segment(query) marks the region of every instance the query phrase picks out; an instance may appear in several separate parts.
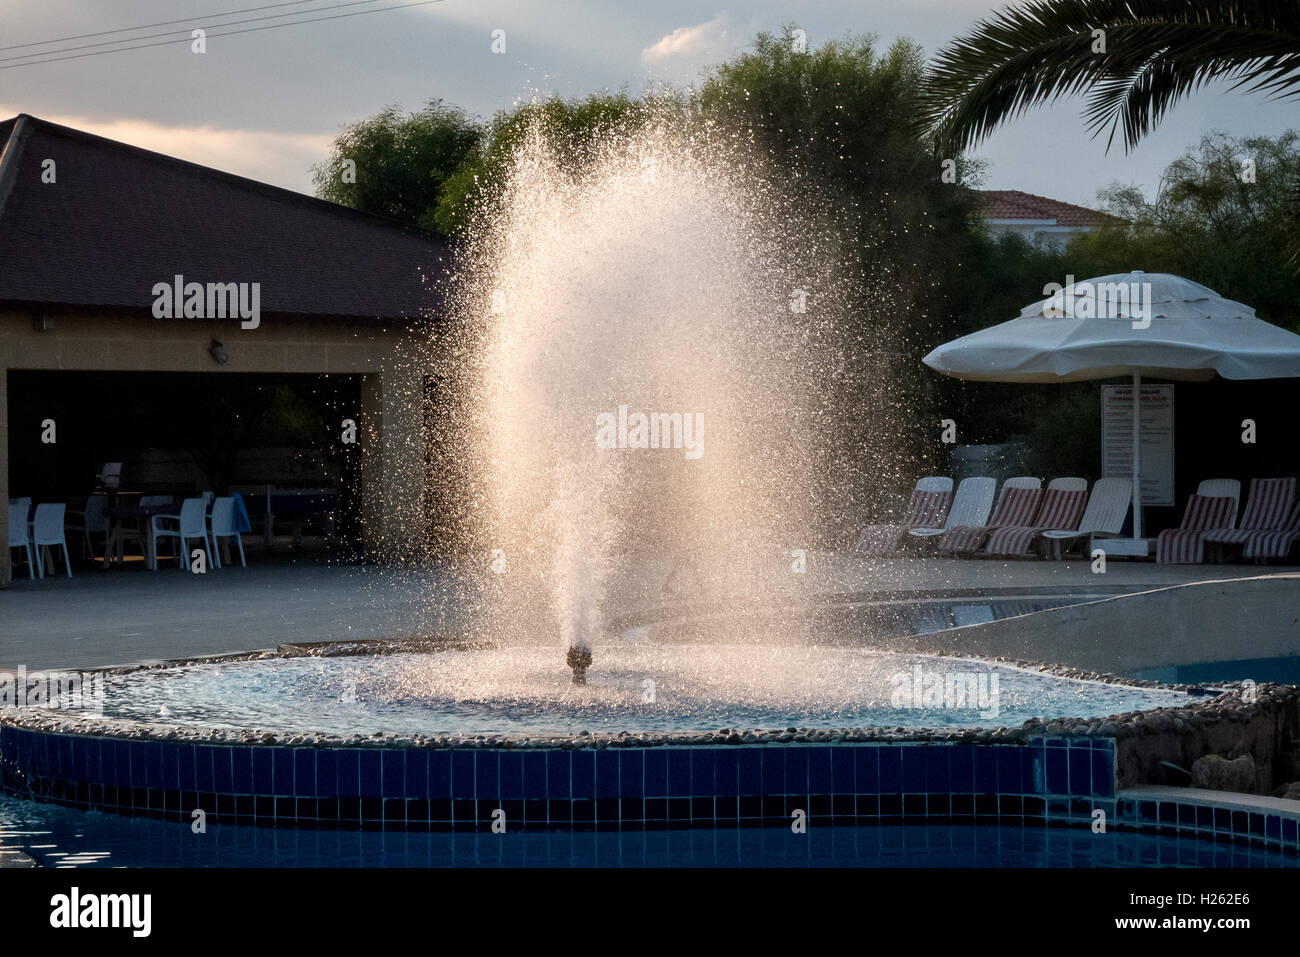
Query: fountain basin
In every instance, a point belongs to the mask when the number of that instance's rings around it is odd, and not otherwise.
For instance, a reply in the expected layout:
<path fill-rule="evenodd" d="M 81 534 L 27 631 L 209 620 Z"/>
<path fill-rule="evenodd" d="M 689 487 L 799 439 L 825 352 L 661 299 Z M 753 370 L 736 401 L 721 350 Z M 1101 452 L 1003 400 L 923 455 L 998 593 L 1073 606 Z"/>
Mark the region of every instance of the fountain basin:
<path fill-rule="evenodd" d="M 490 831 L 495 823 L 511 830 L 643 829 L 788 825 L 801 814 L 812 826 L 943 822 L 1087 826 L 1098 809 L 1118 826 L 1124 819 L 1120 788 L 1131 751 L 1169 722 L 1209 723 L 1241 706 L 1237 694 L 1190 696 L 1187 689 L 1079 675 L 1045 667 L 1037 676 L 1134 697 L 1157 709 L 1112 716 L 1033 719 L 1011 727 L 836 726 L 824 714 L 821 726 L 756 728 L 603 730 L 451 731 L 442 734 L 330 733 L 300 728 L 278 732 L 207 724 L 146 722 L 127 715 L 110 690 L 103 717 L 37 709 L 11 709 L 0 721 L 0 789 L 15 796 L 129 815 L 190 822 L 201 809 L 207 822 L 308 828 Z M 185 683 L 206 669 L 303 668 L 397 662 L 395 658 L 284 655 L 126 670 L 111 675 L 134 693 L 151 681 Z M 1295 689 L 1260 685 L 1252 709 L 1295 708 Z M 1027 663 L 982 662 L 1012 674 L 1032 674 Z M 561 666 L 554 666 L 556 686 L 574 693 Z M 605 695 L 595 670 L 584 694 Z M 1279 817 L 1277 846 L 1287 846 Z M 951 659 L 948 664 L 970 667 L 970 659 Z"/>
<path fill-rule="evenodd" d="M 726 727 L 754 736 L 788 729 L 1017 727 L 1034 718 L 1094 718 L 1186 704 L 1185 690 L 1075 677 L 1034 668 L 956 656 L 897 654 L 866 648 L 612 642 L 595 648 L 596 665 L 584 686 L 574 687 L 552 646 L 479 647 L 340 656 L 290 655 L 133 670 L 109 676 L 101 720 L 107 730 L 172 726 L 260 740 L 264 734 L 362 738 L 374 735 L 442 740 L 624 734 L 653 736 L 710 733 Z"/>

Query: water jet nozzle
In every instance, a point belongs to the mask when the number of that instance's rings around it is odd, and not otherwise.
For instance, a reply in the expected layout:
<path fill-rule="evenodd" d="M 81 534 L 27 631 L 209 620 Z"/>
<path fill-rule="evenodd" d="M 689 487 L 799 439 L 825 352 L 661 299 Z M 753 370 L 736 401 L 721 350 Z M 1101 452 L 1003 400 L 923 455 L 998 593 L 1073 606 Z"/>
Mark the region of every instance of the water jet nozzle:
<path fill-rule="evenodd" d="M 573 672 L 573 684 L 580 685 L 585 684 L 585 674 L 592 661 L 592 654 L 589 648 L 575 646 L 569 648 L 566 658 L 566 662 Z"/>

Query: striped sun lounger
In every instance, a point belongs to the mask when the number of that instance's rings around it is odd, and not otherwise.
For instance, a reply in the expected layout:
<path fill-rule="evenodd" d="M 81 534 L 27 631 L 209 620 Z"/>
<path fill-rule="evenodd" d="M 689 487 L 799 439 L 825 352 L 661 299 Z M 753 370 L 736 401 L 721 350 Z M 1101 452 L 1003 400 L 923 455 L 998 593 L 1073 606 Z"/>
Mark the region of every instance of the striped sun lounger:
<path fill-rule="evenodd" d="M 1235 518 L 1236 500 L 1230 497 L 1215 497 L 1193 494 L 1189 499 L 1180 527 L 1162 531 L 1157 538 L 1157 560 L 1159 564 L 1186 564 L 1201 563 L 1204 557 L 1205 533 L 1210 530 L 1229 527 Z"/>
<path fill-rule="evenodd" d="M 1251 479 L 1247 504 L 1238 527 L 1215 528 L 1205 533 L 1205 542 L 1218 545 L 1245 545 L 1253 536 L 1284 531 L 1295 497 L 1296 481 L 1294 477 Z"/>
<path fill-rule="evenodd" d="M 1041 495 L 1041 482 L 1038 478 L 1019 477 L 1007 480 L 992 516 L 987 525 L 979 526 L 966 525 L 949 528 L 943 535 L 938 544 L 939 550 L 957 553 L 973 553 L 982 545 L 989 534 L 998 528 L 1006 526 L 1025 526 L 1030 524 L 1037 510 Z"/>
<path fill-rule="evenodd" d="M 1243 556 L 1247 558 L 1283 558 L 1287 557 L 1296 541 L 1300 539 L 1300 502 L 1297 502 L 1283 526 L 1274 530 L 1256 532 L 1244 543 Z"/>
<path fill-rule="evenodd" d="M 1028 554 L 1035 539 L 1046 530 L 1077 529 L 1087 501 L 1087 480 L 1080 478 L 1057 478 L 1050 483 L 1043 498 L 1042 506 L 1032 524 L 997 528 L 989 536 L 984 552 L 991 555 L 1011 555 L 1016 556 Z"/>
<path fill-rule="evenodd" d="M 910 497 L 901 523 L 873 525 L 862 528 L 854 548 L 856 554 L 874 557 L 885 557 L 893 555 L 896 551 L 900 540 L 910 529 L 940 525 L 944 522 L 953 498 L 951 478 L 932 476 L 920 479 Z"/>

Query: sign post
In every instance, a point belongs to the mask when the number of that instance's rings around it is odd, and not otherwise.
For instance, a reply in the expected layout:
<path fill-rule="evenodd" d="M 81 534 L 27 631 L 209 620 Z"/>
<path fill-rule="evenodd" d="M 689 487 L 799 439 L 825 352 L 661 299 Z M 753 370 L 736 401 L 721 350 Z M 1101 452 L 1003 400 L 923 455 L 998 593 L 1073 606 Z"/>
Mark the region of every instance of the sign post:
<path fill-rule="evenodd" d="M 1143 385 L 1135 378 L 1134 385 L 1107 385 L 1102 387 L 1102 474 L 1106 477 L 1134 477 L 1134 554 L 1149 554 L 1149 543 L 1142 539 L 1141 506 L 1171 506 L 1176 504 L 1174 485 L 1174 385 Z M 1140 395 L 1139 416 L 1134 417 L 1133 400 L 1136 389 Z"/>

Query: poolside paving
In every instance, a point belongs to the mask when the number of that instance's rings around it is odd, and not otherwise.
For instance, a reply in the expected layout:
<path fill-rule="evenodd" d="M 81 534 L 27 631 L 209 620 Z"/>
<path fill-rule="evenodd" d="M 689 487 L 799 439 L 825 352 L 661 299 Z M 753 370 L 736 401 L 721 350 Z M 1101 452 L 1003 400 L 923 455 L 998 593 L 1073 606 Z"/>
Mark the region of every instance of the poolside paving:
<path fill-rule="evenodd" d="M 75 578 L 50 577 L 43 581 L 18 580 L 0 592 L 0 669 L 97 667 L 160 659 L 272 649 L 282 642 L 398 637 L 434 634 L 455 624 L 442 607 L 447 583 L 434 570 L 351 565 L 329 566 L 303 561 L 269 563 L 215 570 L 199 577 L 168 569 L 154 572 L 133 568 L 104 572 L 74 569 Z M 1158 566 L 1149 562 L 1110 562 L 1105 574 L 1093 574 L 1089 562 L 917 559 L 870 561 L 820 553 L 810 556 L 805 587 L 821 592 L 867 592 L 918 597 L 942 593 L 995 594 L 1023 588 L 1046 594 L 1130 593 L 1193 581 L 1248 577 L 1295 570 L 1248 565 Z"/>
<path fill-rule="evenodd" d="M 50 577 L 43 581 L 18 580 L 0 592 L 0 668 L 56 668 L 95 667 L 159 659 L 271 649 L 288 640 L 319 641 L 418 634 L 438 624 L 430 619 L 438 607 L 439 581 L 435 574 L 371 567 L 276 563 L 224 569 L 197 576 L 171 570 L 75 571 L 72 579 Z"/>

